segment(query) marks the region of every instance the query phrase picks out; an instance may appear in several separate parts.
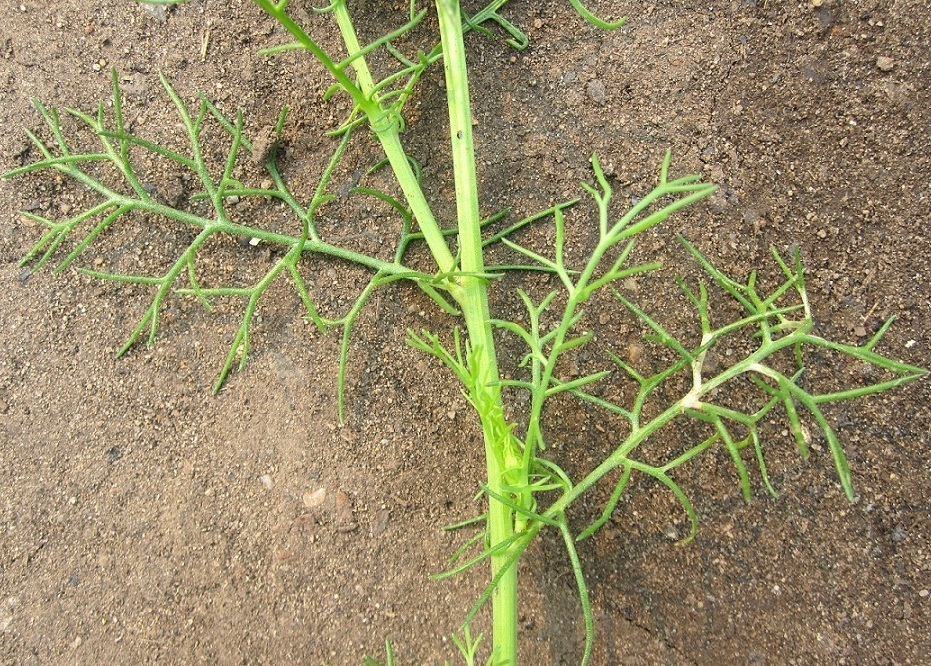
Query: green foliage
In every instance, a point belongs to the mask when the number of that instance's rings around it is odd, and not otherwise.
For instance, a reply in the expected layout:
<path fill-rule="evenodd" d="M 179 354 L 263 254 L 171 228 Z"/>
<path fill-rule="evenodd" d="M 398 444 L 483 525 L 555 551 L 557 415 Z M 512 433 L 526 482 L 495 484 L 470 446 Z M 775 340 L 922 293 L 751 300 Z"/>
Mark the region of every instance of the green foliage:
<path fill-rule="evenodd" d="M 407 56 L 392 44 L 421 24 L 428 13 L 411 2 L 405 22 L 364 46 L 359 43 L 345 0 L 336 0 L 317 12 L 334 16 L 347 51 L 340 59 L 325 52 L 289 14 L 287 0 L 253 2 L 288 31 L 294 41 L 264 49 L 265 54 L 304 50 L 324 65 L 335 81 L 327 95 L 347 94 L 354 104 L 347 118 L 331 133 L 336 147 L 309 201 L 298 201 L 278 165 L 275 145 L 262 155 L 244 133 L 243 114 L 228 118 L 203 96 L 193 105 L 184 102 L 165 78 L 161 82 L 184 127 L 187 149 L 177 153 L 127 129 L 117 74 L 113 73 L 111 116 L 101 102 L 94 115 L 67 108 L 65 112 L 90 129 L 100 145 L 92 152 L 73 151 L 57 110 L 35 102 L 51 140 L 27 132 L 40 158 L 3 177 L 53 170 L 89 189 L 97 200 L 82 211 L 59 220 L 24 214 L 48 228 L 22 261 L 37 269 L 54 263 L 59 272 L 76 263 L 112 226 L 136 223 L 139 212 L 189 230 L 193 237 L 165 271 L 151 276 L 78 269 L 97 279 L 141 285 L 154 291 L 149 306 L 119 352 L 125 353 L 144 337 L 152 345 L 165 301 L 174 295 L 195 298 L 209 309 L 218 298 L 243 299 L 242 318 L 214 388 L 218 391 L 234 368 L 243 368 L 250 351 L 250 327 L 268 287 L 282 279 L 291 283 L 308 319 L 322 331 L 336 328 L 341 334 L 338 387 L 341 418 L 349 345 L 354 324 L 375 291 L 402 280 L 418 286 L 452 321 L 448 333 L 409 331 L 409 346 L 437 358 L 453 372 L 482 425 L 489 478 L 478 486 L 488 505 L 484 514 L 449 529 L 473 530 L 436 580 L 464 573 L 480 563 L 492 565 L 489 584 L 469 611 L 455 642 L 466 665 L 475 666 L 481 635 L 473 640 L 468 626 L 489 599 L 493 606 L 493 644 L 487 663 L 516 665 L 517 564 L 529 544 L 545 529 L 559 531 L 576 582 L 586 635 L 581 664 L 590 660 L 594 630 L 588 588 L 575 544 L 597 532 L 613 516 L 635 472 L 668 487 L 692 524 L 686 542 L 697 532 L 697 514 L 676 476 L 681 466 L 715 447 L 727 451 L 744 498 L 753 494 L 752 465 L 769 492 L 776 493 L 767 468 L 764 424 L 781 411 L 803 459 L 809 455 L 808 421 L 813 421 L 828 445 L 844 492 L 854 498 L 849 465 L 823 406 L 887 390 L 922 377 L 926 372 L 875 352 L 891 320 L 864 346 L 849 346 L 816 336 L 799 253 L 787 259 L 772 250 L 783 281 L 766 293 L 753 273 L 743 282 L 723 273 L 684 239 L 680 239 L 710 282 L 678 283 L 698 322 L 698 336 L 680 337 L 615 289 L 620 280 L 658 270 L 658 262 L 632 263 L 637 237 L 715 190 L 696 176 L 669 178 L 670 155 L 662 161 L 657 185 L 628 210 L 615 212 L 612 188 L 595 155 L 591 160 L 595 183 L 582 185 L 598 214 L 588 225 L 597 239 L 578 266 L 567 264 L 567 218 L 576 202 L 571 200 L 501 227 L 506 211 L 480 220 L 463 34 L 502 32 L 515 49 L 527 46 L 527 36 L 499 13 L 507 0 L 494 0 L 471 16 L 461 16 L 458 1 L 438 0 L 440 43 Z M 396 176 L 397 192 L 359 184 L 349 196 L 375 198 L 397 213 L 397 235 L 388 259 L 359 253 L 324 237 L 315 221 L 320 209 L 336 199 L 330 182 L 351 141 L 367 128 L 385 153 L 367 173 L 386 167 Z M 401 144 L 404 108 L 427 68 L 442 59 L 445 65 L 458 216 L 455 229 L 440 227 L 422 186 L 417 165 Z M 600 409 L 623 425 L 605 444 L 610 453 L 578 481 L 545 456 L 552 438 L 542 427 L 548 400 L 567 395 Z M 605 349 L 607 367 L 576 377 L 561 375 L 567 353 L 604 347 L 593 331 L 585 330 L 585 310 L 596 299 L 612 299 L 648 332 L 644 338 L 674 360 L 651 374 Z M 214 235 L 259 240 L 280 250 L 270 269 L 252 284 L 208 286 L 198 262 Z M 309 255 L 341 260 L 367 270 L 370 278 L 345 312 L 333 319 L 320 315 L 304 273 Z M 876 383 L 822 394 L 806 385 L 805 358 L 814 349 L 878 367 L 887 377 Z M 178 207 L 161 202 L 147 190 L 136 166 L 140 150 L 168 161 L 199 183 L 194 206 Z M 487 295 L 505 272 L 534 271 L 550 274 L 553 288 L 538 299 L 518 290 L 527 315 L 520 321 L 493 317 Z M 235 217 L 230 201 L 259 200 L 266 210 L 291 214 L 301 232 L 290 236 Z M 700 436 L 658 463 L 642 455 L 645 446 L 683 424 L 691 421 Z M 517 378 L 500 378 L 493 328 L 511 335 L 526 347 Z M 606 482 L 612 490 L 600 516 L 581 530 L 571 513 L 578 498 Z M 271 185 L 254 187 L 237 181 L 238 166 L 247 155 L 261 162 Z M 555 238 L 551 248 L 530 247 L 517 240 L 522 228 L 550 224 Z M 504 400 L 512 391 L 527 391 L 531 407 L 513 423 L 505 419 Z M 204 143 L 208 124 L 224 136 L 224 160 L 210 167 Z M 378 49 L 389 55 L 397 69 L 376 82 L 365 59 Z M 407 266 L 409 248 L 425 243 L 437 266 L 433 272 Z M 608 381 L 626 381 L 637 393 L 631 405 L 605 398 Z M 743 311 L 738 318 L 719 322 L 708 286 Z M 603 29 L 622 25 L 597 19 L 579 0 L 569 1 L 582 18 Z M 489 249 L 497 247 L 524 262 L 486 266 Z M 709 362 L 725 342 L 737 338 L 746 352 Z M 721 400 L 731 386 L 742 396 L 736 405 Z M 274 131 L 279 139 L 288 117 L 284 109 Z M 395 663 L 391 645 L 386 642 L 386 666 Z"/>

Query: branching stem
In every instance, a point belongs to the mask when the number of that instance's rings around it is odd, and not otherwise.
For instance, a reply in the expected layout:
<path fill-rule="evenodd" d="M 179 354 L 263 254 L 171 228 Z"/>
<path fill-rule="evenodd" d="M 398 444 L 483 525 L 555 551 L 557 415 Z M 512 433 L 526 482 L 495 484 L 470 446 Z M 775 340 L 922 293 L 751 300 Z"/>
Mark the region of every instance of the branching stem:
<path fill-rule="evenodd" d="M 498 369 L 487 295 L 487 279 L 478 276 L 485 274 L 472 131 L 472 117 L 459 2 L 455 0 L 437 0 L 447 90 L 457 207 L 458 235 L 462 270 L 466 275 L 459 279 L 460 293 L 456 296 L 465 320 L 471 346 L 472 398 L 482 420 L 489 490 L 503 496 L 509 483 L 507 473 L 518 460 L 503 413 L 500 394 Z M 506 550 L 491 556 L 492 578 L 500 580 L 492 595 L 493 615 L 493 640 L 492 663 L 498 666 L 517 666 L 517 565 L 510 563 L 511 552 Z M 494 550 L 498 544 L 512 541 L 514 534 L 514 511 L 504 503 L 488 496 L 488 546 Z"/>

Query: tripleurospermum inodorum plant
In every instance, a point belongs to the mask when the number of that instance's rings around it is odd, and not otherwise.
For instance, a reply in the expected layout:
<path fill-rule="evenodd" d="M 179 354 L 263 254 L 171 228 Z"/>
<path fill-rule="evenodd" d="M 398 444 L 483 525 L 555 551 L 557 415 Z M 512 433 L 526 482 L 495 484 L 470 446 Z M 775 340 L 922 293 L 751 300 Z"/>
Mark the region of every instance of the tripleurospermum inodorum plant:
<path fill-rule="evenodd" d="M 716 189 L 696 176 L 675 176 L 667 153 L 653 188 L 627 208 L 619 204 L 596 155 L 590 159 L 594 182 L 582 185 L 595 216 L 587 220 L 570 200 L 514 222 L 503 212 L 481 217 L 464 36 L 494 30 L 516 49 L 527 46 L 527 36 L 499 12 L 508 0 L 496 0 L 467 17 L 456 0 L 436 0 L 435 13 L 412 2 L 406 16 L 369 44 L 360 43 L 346 0 L 337 0 L 317 11 L 335 19 L 346 51 L 339 55 L 324 51 L 289 10 L 287 0 L 253 0 L 292 40 L 263 52 L 304 51 L 321 63 L 334 79 L 328 95 L 347 95 L 353 110 L 332 133 L 334 149 L 309 201 L 296 196 L 276 150 L 289 116 L 285 109 L 267 137 L 246 136 L 243 115 L 227 116 L 205 97 L 186 102 L 164 77 L 161 82 L 184 128 L 185 150 L 158 146 L 127 125 L 118 76 L 113 74 L 111 109 L 102 103 L 94 113 L 65 109 L 97 137 L 95 149 L 77 148 L 68 137 L 59 111 L 37 102 L 48 138 L 28 132 L 38 158 L 5 177 L 52 169 L 90 190 L 95 202 L 62 220 L 23 213 L 48 228 L 22 262 L 61 271 L 75 264 L 115 225 L 138 224 L 143 214 L 192 231 L 190 242 L 161 273 L 143 274 L 80 268 L 81 273 L 103 280 L 140 285 L 151 290 L 151 302 L 119 352 L 156 341 L 160 315 L 169 297 L 195 298 L 210 309 L 218 298 L 240 298 L 243 315 L 214 387 L 217 391 L 250 356 L 250 330 L 260 303 L 272 284 L 288 281 L 315 327 L 341 336 L 336 393 L 342 418 L 350 343 L 356 319 L 376 292 L 402 280 L 420 288 L 449 319 L 448 330 L 408 332 L 408 344 L 444 363 L 459 381 L 483 434 L 488 478 L 475 484 L 484 498 L 485 512 L 459 526 L 464 540 L 437 581 L 481 567 L 490 571 L 486 589 L 463 614 L 456 643 L 466 664 L 517 665 L 519 563 L 528 546 L 546 529 L 560 535 L 575 578 L 585 630 L 580 663 L 590 660 L 594 631 L 585 574 L 575 543 L 596 533 L 611 519 L 634 474 L 649 477 L 669 489 L 690 521 L 689 541 L 697 529 L 697 514 L 678 479 L 679 468 L 709 450 L 722 449 L 731 460 L 743 495 L 750 498 L 754 473 L 773 494 L 766 459 L 767 424 L 778 418 L 792 435 L 801 457 L 807 457 L 812 436 L 826 441 L 844 491 L 851 500 L 855 495 L 844 451 L 824 406 L 883 391 L 919 378 L 926 372 L 876 352 L 891 319 L 863 346 L 840 344 L 816 335 L 800 254 L 771 252 L 780 280 L 765 289 L 752 273 L 745 281 L 726 275 L 685 239 L 679 240 L 702 272 L 703 281 L 678 283 L 697 325 L 693 335 L 681 336 L 617 288 L 627 279 L 656 270 L 659 263 L 635 261 L 637 238 L 680 210 L 697 204 Z M 397 214 L 393 247 L 368 255 L 324 234 L 319 216 L 338 197 L 332 178 L 355 140 L 373 136 L 381 152 L 365 168 L 393 173 L 394 186 L 378 189 L 363 180 L 344 196 L 375 198 Z M 404 147 L 405 108 L 428 67 L 444 67 L 456 220 L 440 221 L 432 194 L 423 186 L 416 160 Z M 608 452 L 598 464 L 573 478 L 549 453 L 555 436 L 545 428 L 547 404 L 558 395 L 604 411 L 620 427 L 606 439 Z M 587 310 L 608 300 L 644 329 L 646 341 L 663 350 L 664 365 L 647 370 L 612 353 L 588 327 Z M 232 237 L 276 248 L 270 267 L 251 284 L 213 284 L 202 259 L 214 237 Z M 348 308 L 337 316 L 324 315 L 309 275 L 308 257 L 326 257 L 364 269 L 370 277 Z M 804 364 L 812 351 L 845 357 L 879 368 L 882 380 L 822 393 L 807 384 Z M 139 156 L 147 153 L 169 162 L 199 189 L 186 206 L 156 197 L 140 172 Z M 490 310 L 489 291 L 502 288 L 502 275 L 518 272 L 545 275 L 543 291 L 517 291 L 523 315 L 510 320 Z M 291 217 L 297 233 L 275 231 L 263 220 L 245 219 L 236 203 L 246 200 Z M 438 27 L 438 44 L 412 54 L 395 46 L 416 28 L 432 21 Z M 696 437 L 658 461 L 646 445 L 684 425 Z M 588 373 L 566 373 L 566 359 L 584 349 L 600 349 L 605 366 Z M 511 336 L 523 348 L 512 375 L 503 376 L 495 336 Z M 491 607 L 491 641 L 472 635 L 470 624 L 487 604 Z M 584 523 L 576 501 L 608 496 L 595 518 Z M 250 159 L 266 171 L 259 185 L 241 181 L 241 164 Z M 549 246 L 532 246 L 523 230 L 545 224 L 550 233 Z M 596 17 L 577 0 L 569 0 L 578 13 L 597 28 L 619 27 Z M 412 262 L 410 249 L 424 245 L 432 263 L 428 268 Z M 393 64 L 388 73 L 376 76 L 369 60 L 375 54 Z M 612 399 L 611 383 L 625 383 L 633 400 Z M 591 243 L 583 248 L 570 230 L 582 227 Z M 223 159 L 213 157 L 218 133 L 223 137 Z M 526 408 L 505 409 L 522 392 Z"/>

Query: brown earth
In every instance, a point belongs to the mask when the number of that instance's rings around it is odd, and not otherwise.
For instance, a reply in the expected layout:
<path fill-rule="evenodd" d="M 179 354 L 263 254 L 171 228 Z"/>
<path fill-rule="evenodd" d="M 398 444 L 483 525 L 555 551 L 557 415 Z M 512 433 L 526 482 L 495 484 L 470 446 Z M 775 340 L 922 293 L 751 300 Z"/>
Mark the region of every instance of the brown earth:
<path fill-rule="evenodd" d="M 210 313 L 185 296 L 168 300 L 154 349 L 136 345 L 124 359 L 114 356 L 153 295 L 145 288 L 102 283 L 75 272 L 28 272 L 17 264 L 42 233 L 20 210 L 54 218 L 95 202 L 87 191 L 45 173 L 0 184 L 0 468 L 3 512 L 0 545 L 0 664 L 357 664 L 391 638 L 400 664 L 435 664 L 454 657 L 449 637 L 483 586 L 484 571 L 438 583 L 426 576 L 441 569 L 460 538 L 440 528 L 480 511 L 473 499 L 483 468 L 479 432 L 458 389 L 442 367 L 403 345 L 405 328 L 449 328 L 427 299 L 406 286 L 383 291 L 361 316 L 352 350 L 346 425 L 339 426 L 334 395 L 338 336 L 317 334 L 284 283 L 261 302 L 250 363 L 215 397 L 210 391 L 244 305 L 228 298 Z M 673 237 L 680 231 L 721 267 L 741 277 L 754 267 L 773 277 L 769 247 L 802 246 L 821 335 L 860 344 L 891 314 L 899 317 L 879 351 L 906 362 L 931 366 L 931 184 L 931 16 L 925 0 L 726 1 L 588 4 L 604 16 L 627 14 L 629 25 L 610 34 L 588 27 L 565 2 L 513 0 L 503 12 L 532 39 L 523 53 L 476 34 L 468 38 L 485 213 L 508 207 L 521 216 L 582 193 L 578 182 L 592 180 L 588 157 L 597 150 L 620 199 L 644 194 L 668 148 L 677 174 L 698 172 L 722 186 L 710 201 L 665 223 L 642 243 L 642 256 L 666 260 L 664 270 L 633 285 L 637 302 L 658 319 L 686 325 L 671 276 L 699 274 Z M 694 543 L 677 547 L 686 524 L 670 497 L 649 483 L 635 483 L 612 523 L 582 547 L 598 630 L 593 664 L 926 664 L 931 654 L 931 384 L 924 381 L 830 410 L 851 461 L 858 500 L 848 504 L 822 441 L 803 463 L 777 423 L 769 443 L 779 498 L 770 498 L 756 476 L 753 500 L 744 504 L 724 451 L 678 475 L 702 514 L 702 528 Z M 243 107 L 247 133 L 257 133 L 290 105 L 282 165 L 298 193 L 309 196 L 333 144 L 320 133 L 339 124 L 346 103 L 320 100 L 329 83 L 320 67 L 294 54 L 272 59 L 255 52 L 285 37 L 247 0 L 193 2 L 162 14 L 125 2 L 4 0 L 0 34 L 0 170 L 37 159 L 20 127 L 46 133 L 29 99 L 91 111 L 109 95 L 109 70 L 116 67 L 126 92 L 127 117 L 140 135 L 182 149 L 180 128 L 156 75 L 162 70 L 187 101 L 203 90 L 227 113 Z M 571 571 L 557 535 L 548 535 L 531 550 L 521 568 L 523 664 L 577 664 L 582 634 Z M 191 241 L 188 231 L 142 218 L 104 235 L 78 263 L 83 266 L 142 271 L 164 265 Z M 425 78 L 405 139 L 443 216 L 452 213 L 439 71 Z M 557 460 L 579 472 L 612 436 L 612 421 L 560 402 L 550 416 Z M 324 233 L 378 253 L 394 221 L 383 208 L 342 198 L 323 215 Z M 246 285 L 268 269 L 273 252 L 229 241 L 204 249 L 204 269 Z M 305 264 L 323 312 L 335 316 L 352 302 L 365 275 L 341 265 L 313 259 Z M 368 39 L 401 21 L 408 3 L 351 2 Z M 634 345 L 639 329 L 617 308 L 598 313 L 599 336 L 616 350 Z M 161 196 L 181 201 L 188 191 L 176 172 L 143 162 Z M 335 181 L 344 188 L 376 159 L 374 147 L 363 140 Z M 307 15 L 297 1 L 295 12 L 330 49 L 339 37 L 327 16 Z M 849 369 L 826 358 L 814 373 L 835 387 L 849 386 Z M 495 306 L 517 317 L 515 300 L 499 289 Z M 70 121 L 64 124 L 88 150 L 93 142 Z M 600 510 L 592 500 L 579 515 Z"/>

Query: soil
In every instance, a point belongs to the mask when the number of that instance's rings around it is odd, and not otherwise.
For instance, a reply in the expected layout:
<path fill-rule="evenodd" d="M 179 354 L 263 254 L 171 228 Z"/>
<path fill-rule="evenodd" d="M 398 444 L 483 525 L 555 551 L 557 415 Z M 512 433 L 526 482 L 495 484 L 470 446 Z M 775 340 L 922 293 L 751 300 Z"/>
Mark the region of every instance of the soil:
<path fill-rule="evenodd" d="M 479 429 L 446 369 L 404 345 L 405 329 L 449 330 L 449 320 L 415 289 L 399 285 L 378 293 L 359 319 L 351 349 L 345 425 L 339 425 L 335 395 L 339 335 L 316 332 L 284 279 L 260 303 L 248 365 L 215 396 L 210 391 L 242 316 L 242 299 L 220 299 L 211 313 L 191 297 L 173 296 L 165 303 L 154 348 L 139 344 L 115 357 L 154 295 L 148 287 L 103 282 L 69 269 L 57 274 L 18 265 L 43 231 L 21 211 L 57 219 L 97 203 L 87 190 L 45 172 L 0 183 L 0 488 L 0 664 L 359 664 L 366 653 L 380 658 L 389 637 L 399 664 L 436 664 L 455 657 L 449 637 L 484 586 L 485 570 L 434 583 L 462 536 L 440 528 L 481 512 L 473 498 L 484 469 Z M 925 0 L 709 0 L 705 2 L 587 3 L 600 16 L 628 15 L 627 27 L 607 33 L 586 25 L 566 2 L 513 0 L 502 12 L 532 40 L 524 52 L 478 34 L 468 36 L 484 214 L 508 207 L 519 217 L 583 193 L 578 183 L 592 181 L 589 157 L 596 150 L 616 192 L 616 204 L 646 193 L 668 148 L 676 175 L 695 172 L 722 186 L 710 200 L 669 220 L 641 242 L 639 257 L 665 260 L 663 271 L 626 285 L 641 308 L 676 329 L 696 330 L 672 276 L 700 277 L 674 235 L 682 233 L 723 270 L 739 277 L 758 267 L 764 282 L 777 276 L 768 248 L 802 247 L 820 335 L 860 345 L 891 315 L 898 318 L 877 350 L 908 363 L 931 366 L 931 17 Z M 639 479 L 607 526 L 580 548 L 593 599 L 597 633 L 593 665 L 923 664 L 931 653 L 931 384 L 926 380 L 828 410 L 850 458 L 858 500 L 847 503 L 822 438 L 803 462 L 777 418 L 769 431 L 775 499 L 753 473 L 754 495 L 744 503 L 725 450 L 677 473 L 701 514 L 702 530 L 689 546 L 675 545 L 688 525 L 667 492 Z M 38 158 L 21 127 L 49 136 L 30 100 L 92 112 L 108 97 L 112 66 L 125 90 L 125 116 L 139 135 L 183 151 L 183 132 L 157 77 L 162 71 L 189 103 L 203 90 L 227 114 L 243 108 L 247 135 L 261 137 L 285 104 L 291 109 L 280 147 L 282 169 L 298 195 L 309 197 L 334 144 L 321 133 L 337 126 L 348 109 L 344 99 L 321 100 L 329 82 L 319 66 L 293 53 L 274 58 L 255 53 L 286 38 L 251 2 L 204 0 L 164 11 L 124 2 L 4 0 L 0 35 L 0 170 L 13 169 Z M 546 534 L 521 563 L 523 664 L 578 664 L 583 635 L 571 569 L 557 534 Z M 75 266 L 140 273 L 163 270 L 192 239 L 191 231 L 139 216 L 111 229 L 89 248 Z M 411 103 L 406 141 L 442 217 L 453 214 L 440 70 L 433 69 Z M 554 457 L 575 475 L 620 437 L 619 423 L 589 409 L 558 401 L 548 415 Z M 344 196 L 321 211 L 322 233 L 364 251 L 384 253 L 398 220 L 374 200 Z M 227 240 L 205 247 L 197 266 L 215 279 L 248 286 L 272 266 L 277 251 Z M 366 279 L 362 270 L 312 258 L 303 267 L 322 312 L 335 317 L 350 305 Z M 600 340 L 649 367 L 663 360 L 626 313 L 604 302 L 592 314 Z M 139 168 L 162 201 L 187 206 L 195 185 L 141 150 Z M 402 22 L 408 3 L 351 2 L 364 39 Z M 378 151 L 364 138 L 333 180 L 344 194 L 357 179 L 389 188 L 386 174 L 364 175 Z M 831 391 L 863 379 L 863 370 L 821 355 L 810 370 Z M 337 50 L 338 34 L 328 17 L 308 13 L 310 2 L 292 2 L 295 14 L 326 47 Z M 511 287 L 541 288 L 535 279 L 508 278 L 495 293 L 495 309 L 519 317 Z M 293 222 L 259 207 L 242 211 L 256 226 L 293 232 Z M 611 489 L 602 489 L 572 517 L 577 530 L 598 512 Z M 62 123 L 80 150 L 93 150 L 93 139 L 69 118 Z M 248 159 L 236 176 L 257 184 L 262 174 Z M 585 201 L 572 214 L 576 224 L 592 219 L 593 206 Z M 571 256 L 582 257 L 591 234 L 579 233 Z M 546 242 L 541 226 L 523 239 Z M 415 39 L 436 27 L 430 16 Z"/>

